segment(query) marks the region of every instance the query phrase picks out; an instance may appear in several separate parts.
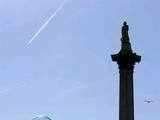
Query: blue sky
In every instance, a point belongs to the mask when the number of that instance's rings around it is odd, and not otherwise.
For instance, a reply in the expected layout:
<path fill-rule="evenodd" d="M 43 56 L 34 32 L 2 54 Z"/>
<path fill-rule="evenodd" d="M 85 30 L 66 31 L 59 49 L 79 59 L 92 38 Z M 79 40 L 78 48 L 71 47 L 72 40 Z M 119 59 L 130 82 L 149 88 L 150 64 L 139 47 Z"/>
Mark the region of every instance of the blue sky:
<path fill-rule="evenodd" d="M 142 62 L 136 66 L 134 75 L 135 97 L 135 119 L 140 120 L 144 119 L 147 120 L 160 118 L 159 111 L 160 107 L 159 68 L 160 57 L 159 52 L 160 16 L 158 12 L 160 4 L 158 0 L 101 0 L 68 0 L 63 7 L 48 25 L 34 40 L 27 48 L 26 45 L 32 37 L 57 9 L 63 1 L 61 0 L 4 0 L 0 0 L 0 7 L 0 81 L 0 119 L 9 120 L 30 120 L 38 115 L 48 115 L 55 120 L 86 120 L 109 119 L 114 120 L 118 119 L 118 66 L 111 61 L 110 55 L 118 52 L 120 47 L 120 31 L 122 22 L 126 20 L 130 26 L 130 36 L 133 48 L 136 53 L 142 56 Z M 145 98 L 152 98 L 155 102 L 151 104 L 144 103 Z"/>

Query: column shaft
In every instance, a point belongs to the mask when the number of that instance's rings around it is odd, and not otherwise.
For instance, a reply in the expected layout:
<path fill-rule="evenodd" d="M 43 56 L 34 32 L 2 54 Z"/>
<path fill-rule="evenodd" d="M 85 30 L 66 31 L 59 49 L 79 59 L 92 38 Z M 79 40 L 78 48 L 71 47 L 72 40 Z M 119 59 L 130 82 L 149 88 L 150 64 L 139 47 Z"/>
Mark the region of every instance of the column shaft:
<path fill-rule="evenodd" d="M 134 120 L 134 97 L 133 93 L 134 95 L 133 84 L 133 68 L 120 68 L 120 82 L 119 86 L 120 84 L 119 94 L 120 98 L 119 96 L 119 120 Z"/>

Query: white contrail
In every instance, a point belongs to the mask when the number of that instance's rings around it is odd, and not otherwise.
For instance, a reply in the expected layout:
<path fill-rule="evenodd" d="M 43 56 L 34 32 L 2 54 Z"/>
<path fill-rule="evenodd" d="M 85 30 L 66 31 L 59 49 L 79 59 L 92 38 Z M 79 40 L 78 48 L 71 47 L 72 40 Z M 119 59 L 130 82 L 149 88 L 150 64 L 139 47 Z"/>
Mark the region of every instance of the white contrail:
<path fill-rule="evenodd" d="M 23 88 L 29 83 L 21 82 L 19 83 L 17 83 L 13 85 L 4 86 L 4 88 L 0 88 L 0 95 L 3 95 L 8 94 L 8 93 L 13 91 L 17 89 Z"/>
<path fill-rule="evenodd" d="M 33 36 L 27 44 L 28 47 L 33 41 L 34 39 L 35 41 L 35 39 L 44 29 L 50 22 L 52 19 L 56 17 L 57 13 L 63 8 L 65 4 L 68 0 L 64 0 L 56 10 L 49 18 L 40 28 Z"/>

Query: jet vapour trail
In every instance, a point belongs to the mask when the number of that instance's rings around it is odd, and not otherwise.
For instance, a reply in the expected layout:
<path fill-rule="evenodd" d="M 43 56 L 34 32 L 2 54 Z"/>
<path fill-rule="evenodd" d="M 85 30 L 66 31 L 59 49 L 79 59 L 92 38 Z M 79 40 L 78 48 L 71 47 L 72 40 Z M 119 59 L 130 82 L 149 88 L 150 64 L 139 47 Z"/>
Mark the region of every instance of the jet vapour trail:
<path fill-rule="evenodd" d="M 28 46 L 34 41 L 32 40 L 36 40 L 35 39 L 46 27 L 51 21 L 54 17 L 55 18 L 58 13 L 62 8 L 63 10 L 63 8 L 65 4 L 68 0 L 64 0 L 56 10 L 49 18 L 40 28 L 33 36 L 27 44 L 26 46 Z"/>

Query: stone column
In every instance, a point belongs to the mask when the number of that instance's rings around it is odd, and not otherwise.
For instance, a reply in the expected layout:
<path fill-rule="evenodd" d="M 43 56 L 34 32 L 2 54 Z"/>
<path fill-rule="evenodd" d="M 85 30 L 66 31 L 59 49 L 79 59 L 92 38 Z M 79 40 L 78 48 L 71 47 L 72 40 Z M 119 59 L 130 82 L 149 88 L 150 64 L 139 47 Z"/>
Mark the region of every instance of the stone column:
<path fill-rule="evenodd" d="M 133 77 L 134 67 L 135 63 L 139 63 L 141 60 L 141 56 L 137 55 L 135 54 L 137 53 L 133 53 L 130 42 L 128 32 L 129 28 L 126 22 L 124 22 L 122 29 L 121 47 L 121 49 L 119 53 L 117 54 L 111 55 L 112 61 L 117 62 L 117 63 L 119 67 L 120 80 L 119 85 L 119 120 L 134 120 L 134 92 L 133 81 Z"/>

